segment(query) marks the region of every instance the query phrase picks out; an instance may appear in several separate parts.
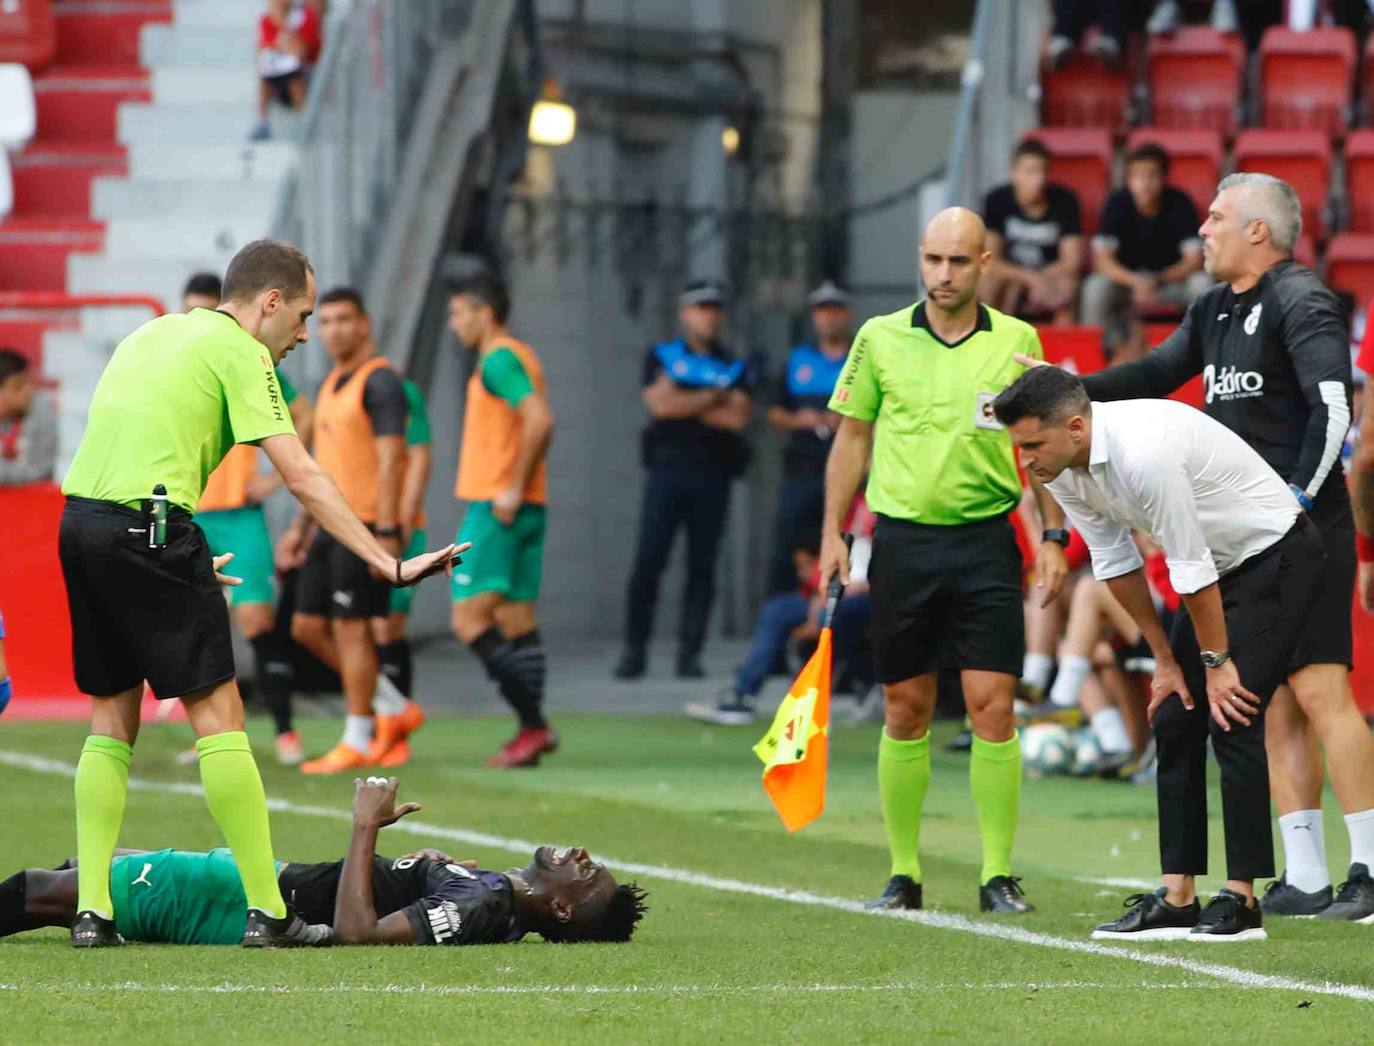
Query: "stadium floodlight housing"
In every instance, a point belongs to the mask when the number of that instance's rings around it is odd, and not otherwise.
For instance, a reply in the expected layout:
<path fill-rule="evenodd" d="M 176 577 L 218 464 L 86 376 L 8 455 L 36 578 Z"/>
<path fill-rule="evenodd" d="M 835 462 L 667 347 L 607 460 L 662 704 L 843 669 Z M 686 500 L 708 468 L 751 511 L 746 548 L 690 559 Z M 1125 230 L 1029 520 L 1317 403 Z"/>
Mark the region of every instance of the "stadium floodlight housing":
<path fill-rule="evenodd" d="M 556 83 L 551 76 L 545 82 L 541 98 L 532 107 L 528 131 L 529 140 L 536 145 L 555 146 L 567 145 L 574 138 L 576 131 L 576 110 L 563 101 Z"/>

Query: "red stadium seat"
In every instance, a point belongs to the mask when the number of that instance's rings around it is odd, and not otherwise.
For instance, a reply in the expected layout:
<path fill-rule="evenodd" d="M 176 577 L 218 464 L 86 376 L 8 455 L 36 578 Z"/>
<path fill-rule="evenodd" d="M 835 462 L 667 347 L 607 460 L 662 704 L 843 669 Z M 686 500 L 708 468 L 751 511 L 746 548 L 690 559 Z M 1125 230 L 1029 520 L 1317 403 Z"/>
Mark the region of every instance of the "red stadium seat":
<path fill-rule="evenodd" d="M 1329 28 L 1300 32 L 1274 25 L 1264 32 L 1260 47 L 1260 105 L 1262 126 L 1275 129 L 1314 129 L 1339 137 L 1349 126 L 1352 114 L 1352 89 L 1356 58 L 1355 35 L 1347 28 Z"/>
<path fill-rule="evenodd" d="M 1302 201 L 1304 228 L 1318 241 L 1325 239 L 1325 208 L 1331 169 L 1331 145 L 1329 137 L 1321 131 L 1280 131 L 1252 129 L 1241 132 L 1236 139 L 1234 160 L 1237 171 L 1256 171 L 1271 174 L 1290 183 Z"/>
<path fill-rule="evenodd" d="M 1124 63 L 1116 68 L 1078 49 L 1059 69 L 1042 68 L 1040 76 L 1041 96 L 1041 123 L 1048 127 L 1104 128 L 1118 134 L 1126 128 L 1131 99 L 1132 78 Z"/>
<path fill-rule="evenodd" d="M 1350 230 L 1357 232 L 1374 232 L 1374 130 L 1356 130 L 1349 135 L 1345 144 L 1346 171 L 1345 176 L 1346 196 Z"/>
<path fill-rule="evenodd" d="M 1316 268 L 1317 262 L 1317 254 L 1314 239 L 1305 231 L 1299 238 L 1294 248 L 1293 255 L 1296 262 L 1310 268 Z"/>
<path fill-rule="evenodd" d="M 1244 45 L 1238 36 L 1221 34 L 1207 27 L 1184 27 L 1172 35 L 1152 37 L 1149 46 L 1147 63 L 1153 125 L 1176 129 L 1211 129 L 1230 137 L 1237 130 L 1245 59 Z"/>
<path fill-rule="evenodd" d="M 1224 146 L 1220 133 L 1213 130 L 1181 130 L 1150 127 L 1135 130 L 1127 139 L 1126 146 L 1128 150 L 1142 144 L 1153 143 L 1163 148 L 1170 157 L 1169 183 L 1187 193 L 1193 201 L 1200 215 L 1206 215 L 1221 176 L 1224 159 Z"/>
<path fill-rule="evenodd" d="M 1111 181 L 1112 139 L 1109 131 L 1101 129 L 1057 128 L 1041 128 L 1027 134 L 1025 138 L 1040 141 L 1052 155 L 1050 175 L 1052 181 L 1072 189 L 1078 194 L 1084 235 L 1090 237 L 1096 232 L 1101 209 Z"/>
<path fill-rule="evenodd" d="M 1046 361 L 1078 374 L 1087 374 L 1101 369 L 1106 365 L 1102 345 L 1102 328 L 1097 326 L 1064 326 L 1036 325 Z"/>
<path fill-rule="evenodd" d="M 33 73 L 39 72 L 51 62 L 57 49 L 57 33 L 56 24 L 49 0 L 19 0 L 0 4 L 0 63 L 17 63 L 25 66 Z"/>
<path fill-rule="evenodd" d="M 1333 237 L 1327 251 L 1327 266 L 1326 281 L 1332 289 L 1352 293 L 1357 302 L 1369 300 L 1374 294 L 1374 235 L 1359 233 L 1342 233 Z"/>

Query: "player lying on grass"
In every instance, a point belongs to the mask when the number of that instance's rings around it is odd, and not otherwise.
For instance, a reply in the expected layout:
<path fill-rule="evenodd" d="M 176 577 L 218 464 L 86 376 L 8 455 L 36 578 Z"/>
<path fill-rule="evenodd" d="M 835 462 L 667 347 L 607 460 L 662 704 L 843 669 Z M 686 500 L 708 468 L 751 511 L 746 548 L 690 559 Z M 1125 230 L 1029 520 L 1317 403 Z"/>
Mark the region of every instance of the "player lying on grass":
<path fill-rule="evenodd" d="M 516 942 L 530 932 L 554 942 L 628 941 L 645 909 L 643 892 L 634 884 L 618 884 L 604 866 L 591 860 L 584 848 L 538 847 L 529 866 L 500 873 L 478 869 L 474 861 L 459 862 L 437 850 L 422 850 L 394 860 L 376 855 L 377 831 L 420 809 L 414 802 L 396 806 L 397 780 L 373 777 L 357 782 L 352 835 L 345 859 L 326 863 L 280 863 L 278 885 L 299 916 L 317 930 L 315 944 L 380 944 L 463 945 Z M 243 887 L 230 851 L 222 848 L 206 853 L 121 851 L 112 863 L 111 882 L 118 932 L 129 941 L 193 944 L 238 944 L 247 910 Z M 28 869 L 0 883 L 0 936 L 47 927 L 70 927 L 77 914 L 77 875 L 70 860 L 57 870 Z"/>

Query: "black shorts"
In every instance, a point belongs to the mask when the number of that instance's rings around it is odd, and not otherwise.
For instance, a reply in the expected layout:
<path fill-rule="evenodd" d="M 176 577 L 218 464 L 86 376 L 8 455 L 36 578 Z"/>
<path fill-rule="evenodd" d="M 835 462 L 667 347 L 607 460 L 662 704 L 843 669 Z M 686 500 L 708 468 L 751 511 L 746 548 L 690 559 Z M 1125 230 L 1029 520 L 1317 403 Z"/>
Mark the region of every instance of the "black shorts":
<path fill-rule="evenodd" d="M 390 582 L 373 578 L 366 563 L 322 529 L 311 545 L 301 569 L 297 592 L 296 613 L 342 619 L 358 619 L 385 616 L 389 613 Z"/>
<path fill-rule="evenodd" d="M 1340 664 L 1353 667 L 1352 609 L 1357 567 L 1355 548 L 1355 531 L 1349 498 L 1344 484 L 1328 484 L 1309 516 L 1320 532 L 1326 554 L 1319 593 L 1293 657 L 1292 666 L 1294 670 L 1314 664 Z"/>
<path fill-rule="evenodd" d="M 266 76 L 261 78 L 263 84 L 267 86 L 272 98 L 284 107 L 291 108 L 293 104 L 290 91 L 291 86 L 298 81 L 304 82 L 305 74 L 303 70 L 298 70 L 294 72 L 275 76 Z"/>
<path fill-rule="evenodd" d="M 955 526 L 933 526 L 879 516 L 870 567 L 873 642 L 880 681 L 890 684 L 947 667 L 1020 674 L 1024 655 L 1024 621 L 1021 556 L 1008 517 Z"/>
<path fill-rule="evenodd" d="M 202 531 L 183 510 L 173 510 L 167 525 L 167 545 L 161 549 L 148 549 L 143 513 L 114 503 L 68 497 L 60 522 L 59 551 L 71 618 L 76 685 L 85 694 L 109 697 L 147 682 L 159 698 L 174 698 L 221 683 L 235 675 L 228 611 L 222 588 L 215 578 L 210 551 Z"/>

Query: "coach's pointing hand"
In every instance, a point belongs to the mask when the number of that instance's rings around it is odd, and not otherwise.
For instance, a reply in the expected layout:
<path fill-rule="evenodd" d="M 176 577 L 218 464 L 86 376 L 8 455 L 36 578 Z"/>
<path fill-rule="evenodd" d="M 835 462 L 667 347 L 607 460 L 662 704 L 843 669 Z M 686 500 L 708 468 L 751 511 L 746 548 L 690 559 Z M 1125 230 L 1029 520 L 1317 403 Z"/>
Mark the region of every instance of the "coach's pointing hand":
<path fill-rule="evenodd" d="M 1186 709 L 1194 709 L 1194 702 L 1187 688 L 1181 667 L 1173 658 L 1157 659 L 1156 669 L 1151 681 L 1151 695 L 1147 710 L 1147 720 L 1152 724 L 1155 711 L 1172 695 L 1177 694 Z"/>
<path fill-rule="evenodd" d="M 1053 364 L 1019 353 L 1014 353 L 1013 358 L 1016 362 L 1027 368 L 1050 366 Z"/>
<path fill-rule="evenodd" d="M 216 579 L 220 584 L 231 587 L 242 584 L 242 578 L 222 573 L 223 568 L 234 558 L 234 553 L 225 553 L 212 558 L 212 566 Z"/>

